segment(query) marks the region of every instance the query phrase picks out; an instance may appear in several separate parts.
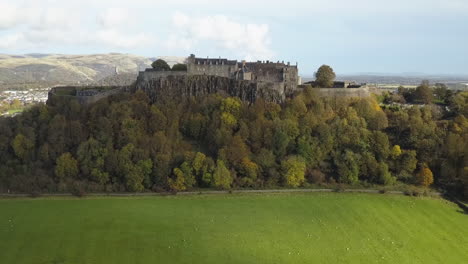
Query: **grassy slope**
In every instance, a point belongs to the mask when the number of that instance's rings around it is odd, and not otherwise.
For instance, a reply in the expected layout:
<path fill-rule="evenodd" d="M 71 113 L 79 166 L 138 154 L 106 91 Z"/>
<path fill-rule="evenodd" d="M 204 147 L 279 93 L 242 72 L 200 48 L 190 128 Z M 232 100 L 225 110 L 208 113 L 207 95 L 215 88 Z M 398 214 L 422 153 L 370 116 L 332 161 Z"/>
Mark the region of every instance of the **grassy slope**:
<path fill-rule="evenodd" d="M 128 54 L 118 54 L 113 53 L 109 54 L 71 55 L 50 54 L 39 57 L 26 55 L 22 56 L 17 56 L 0 54 L 0 88 L 13 88 L 28 87 L 32 88 L 55 85 L 92 83 L 115 73 L 115 67 L 118 67 L 119 73 L 129 73 L 136 74 L 140 68 L 150 67 L 151 61 L 145 57 Z"/>
<path fill-rule="evenodd" d="M 172 197 L 72 199 L 0 200 L 0 263 L 7 263 L 400 263 L 468 263 L 468 216 L 457 211 L 457 207 L 442 200 L 385 195 L 353 194 L 331 194 L 218 195 L 210 196 Z"/>

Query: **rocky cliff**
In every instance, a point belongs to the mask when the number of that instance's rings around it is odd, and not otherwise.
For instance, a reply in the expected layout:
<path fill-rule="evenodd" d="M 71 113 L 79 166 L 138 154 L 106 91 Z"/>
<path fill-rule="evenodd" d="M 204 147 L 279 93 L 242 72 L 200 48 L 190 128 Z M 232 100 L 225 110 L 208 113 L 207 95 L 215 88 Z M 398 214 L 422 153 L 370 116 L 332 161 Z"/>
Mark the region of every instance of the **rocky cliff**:
<path fill-rule="evenodd" d="M 135 89 L 145 91 L 153 102 L 161 98 L 195 97 L 213 93 L 220 93 L 238 97 L 242 100 L 250 102 L 254 102 L 258 98 L 262 98 L 268 101 L 280 102 L 284 100 L 284 95 L 279 86 L 273 83 L 259 83 L 248 81 L 234 80 L 229 78 L 223 77 L 204 75 L 172 75 L 169 73 L 165 76 L 159 76 L 155 78 L 145 78 L 145 72 L 141 72 L 136 84 Z"/>

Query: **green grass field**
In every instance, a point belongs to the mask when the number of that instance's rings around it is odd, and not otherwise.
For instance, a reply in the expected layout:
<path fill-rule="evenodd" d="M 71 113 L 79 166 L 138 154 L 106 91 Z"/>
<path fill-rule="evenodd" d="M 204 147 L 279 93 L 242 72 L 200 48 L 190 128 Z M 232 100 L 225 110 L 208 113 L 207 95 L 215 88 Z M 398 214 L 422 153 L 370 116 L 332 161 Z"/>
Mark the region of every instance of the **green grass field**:
<path fill-rule="evenodd" d="M 455 205 L 440 199 L 371 194 L 316 193 L 312 194 L 253 194 L 108 198 L 84 198 L 0 199 L 0 263 L 76 264 L 129 263 L 399 263 L 468 263 L 468 215 L 463 214 Z"/>

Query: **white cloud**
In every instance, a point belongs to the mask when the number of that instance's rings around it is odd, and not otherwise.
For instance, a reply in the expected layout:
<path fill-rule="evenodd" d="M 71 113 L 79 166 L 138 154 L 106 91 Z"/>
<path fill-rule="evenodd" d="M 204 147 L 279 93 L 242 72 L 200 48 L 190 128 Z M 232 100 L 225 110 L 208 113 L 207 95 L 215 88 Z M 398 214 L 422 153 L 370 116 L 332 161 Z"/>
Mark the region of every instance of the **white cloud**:
<path fill-rule="evenodd" d="M 122 25 L 122 24 L 127 23 L 131 20 L 129 14 L 127 10 L 122 8 L 109 8 L 103 13 L 98 17 L 98 21 L 101 26 L 108 28 L 110 28 Z"/>
<path fill-rule="evenodd" d="M 6 29 L 19 25 L 26 17 L 16 5 L 5 2 L 0 2 L 0 8 L 1 12 L 0 17 L 0 30 L 2 29 Z"/>
<path fill-rule="evenodd" d="M 145 32 L 137 33 L 132 28 L 128 28 L 128 21 L 133 20 L 125 9 L 117 8 L 109 8 L 98 14 L 93 13 L 89 14 L 86 9 L 76 9 L 71 6 L 61 6 L 53 5 L 41 7 L 35 7 L 32 0 L 31 5 L 27 5 L 26 1 L 22 3 L 7 3 L 0 0 L 0 9 L 2 13 L 0 20 L 0 33 L 0 48 L 7 50 L 15 50 L 28 49 L 33 50 L 51 46 L 62 47 L 66 45 L 74 45 L 71 47 L 86 46 L 92 46 L 102 48 L 112 48 L 131 49 L 148 46 L 154 44 L 154 38 L 149 34 Z"/>
<path fill-rule="evenodd" d="M 76 28 L 80 25 L 81 21 L 81 17 L 79 13 L 75 12 L 71 12 L 71 10 L 65 8 L 49 7 L 50 8 L 35 9 L 29 7 L 25 8 L 17 8 L 18 12 L 16 15 L 17 17 L 21 17 L 21 24 L 28 26 L 28 30 L 35 30 L 44 31 L 60 29 L 65 31 L 71 29 Z"/>
<path fill-rule="evenodd" d="M 234 20 L 223 15 L 219 15 L 202 17 L 191 17 L 177 11 L 173 16 L 173 22 L 174 32 L 166 43 L 169 48 L 176 49 L 180 49 L 189 50 L 200 44 L 210 43 L 222 49 L 226 49 L 237 55 L 249 60 L 271 58 L 274 54 L 270 46 L 271 42 L 270 37 L 269 26 L 265 24 L 241 23 Z"/>
<path fill-rule="evenodd" d="M 14 46 L 23 41 L 24 41 L 24 35 L 21 33 L 15 33 L 0 37 L 0 48 L 3 49 L 8 49 Z"/>
<path fill-rule="evenodd" d="M 95 37 L 97 44 L 103 44 L 106 46 L 120 48 L 128 49 L 140 47 L 145 47 L 155 43 L 154 38 L 144 33 L 136 34 L 125 34 L 115 29 L 111 29 L 109 30 L 104 30 L 96 32 Z"/>

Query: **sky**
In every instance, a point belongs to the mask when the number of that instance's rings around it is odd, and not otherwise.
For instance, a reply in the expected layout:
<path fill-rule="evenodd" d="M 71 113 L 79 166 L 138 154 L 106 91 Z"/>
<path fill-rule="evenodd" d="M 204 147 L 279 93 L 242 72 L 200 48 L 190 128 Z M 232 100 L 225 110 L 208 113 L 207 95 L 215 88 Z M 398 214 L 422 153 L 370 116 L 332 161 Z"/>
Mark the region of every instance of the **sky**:
<path fill-rule="evenodd" d="M 298 63 L 301 75 L 312 75 L 321 64 L 329 64 L 339 74 L 372 73 L 412 73 L 468 75 L 468 0 L 284 0 L 238 0 L 232 1 L 218 0 L 214 1 L 202 0 L 133 0 L 129 1 L 111 0 L 0 0 L 0 53 L 11 54 L 42 53 L 87 54 L 116 52 L 129 53 L 151 57 L 164 56 L 187 56 L 192 53 L 200 57 L 224 57 L 241 60 L 268 60 Z"/>

